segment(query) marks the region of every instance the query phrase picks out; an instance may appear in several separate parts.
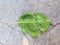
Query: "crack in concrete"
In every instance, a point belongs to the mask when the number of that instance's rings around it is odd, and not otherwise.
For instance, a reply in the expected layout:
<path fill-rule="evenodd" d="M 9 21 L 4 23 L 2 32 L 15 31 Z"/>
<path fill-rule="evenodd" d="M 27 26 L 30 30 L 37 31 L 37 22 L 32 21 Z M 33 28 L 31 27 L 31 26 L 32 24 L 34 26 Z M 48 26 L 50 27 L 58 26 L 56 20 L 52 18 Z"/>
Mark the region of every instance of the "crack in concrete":
<path fill-rule="evenodd" d="M 60 24 L 60 23 L 56 23 L 54 26 L 52 23 L 50 25 L 54 27 L 55 27 Z"/>
<path fill-rule="evenodd" d="M 56 23 L 54 26 L 52 23 L 49 25 L 53 27 L 50 29 L 49 30 L 55 29 L 54 28 L 58 25 L 60 25 L 60 23 Z"/>
<path fill-rule="evenodd" d="M 14 31 L 17 32 L 15 31 L 19 32 L 16 30 L 14 30 L 16 29 L 12 27 L 6 23 L 2 22 L 0 22 L 0 23 L 5 24 L 9 27 Z M 9 35 L 8 37 L 10 37 L 11 31 Z M 3 45 L 3 43 L 1 41 L 0 43 Z M 9 38 L 5 41 L 7 42 Z"/>
<path fill-rule="evenodd" d="M 14 28 L 9 25 L 7 24 L 9 23 L 0 22 L 0 23 L 5 24 L 12 29 L 16 31 Z"/>

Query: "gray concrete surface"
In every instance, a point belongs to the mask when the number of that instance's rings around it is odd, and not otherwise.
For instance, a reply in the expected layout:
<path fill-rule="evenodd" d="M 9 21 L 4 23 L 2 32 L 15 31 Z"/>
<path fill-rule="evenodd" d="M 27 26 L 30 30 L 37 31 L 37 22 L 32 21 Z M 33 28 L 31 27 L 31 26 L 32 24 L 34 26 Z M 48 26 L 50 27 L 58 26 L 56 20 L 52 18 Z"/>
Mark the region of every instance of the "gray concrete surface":
<path fill-rule="evenodd" d="M 28 39 L 29 45 L 60 45 L 59 41 L 60 43 L 60 0 L 0 0 L 0 45 L 23 45 L 23 38 L 24 36 Z M 48 19 L 49 18 L 51 20 L 51 24 L 47 31 L 45 33 L 41 33 L 40 36 L 36 37 L 32 37 L 29 35 L 28 34 L 24 35 L 22 32 L 21 28 L 16 24 L 5 24 L 5 22 L 17 22 L 19 16 L 23 13 L 25 13 L 26 12 L 40 12 L 46 15 Z"/>

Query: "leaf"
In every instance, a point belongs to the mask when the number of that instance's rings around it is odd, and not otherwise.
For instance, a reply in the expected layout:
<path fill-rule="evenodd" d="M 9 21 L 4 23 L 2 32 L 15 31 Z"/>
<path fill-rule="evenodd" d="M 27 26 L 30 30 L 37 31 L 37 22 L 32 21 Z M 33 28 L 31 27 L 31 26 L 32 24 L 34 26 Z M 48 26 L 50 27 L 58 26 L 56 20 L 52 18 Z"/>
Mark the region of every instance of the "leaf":
<path fill-rule="evenodd" d="M 45 32 L 48 28 L 50 24 L 50 20 L 46 20 L 45 23 L 41 24 L 40 29 L 42 32 Z"/>
<path fill-rule="evenodd" d="M 38 36 L 39 35 L 38 31 L 30 31 L 29 34 L 31 34 L 33 36 Z"/>
<path fill-rule="evenodd" d="M 18 18 L 20 19 L 17 21 L 21 23 L 18 23 L 19 25 L 22 29 L 22 31 L 26 34 L 27 33 L 33 36 L 38 36 L 40 34 L 38 32 L 40 28 L 40 31 L 45 32 L 48 28 L 50 24 L 50 20 L 46 18 L 46 16 L 44 14 L 40 13 L 28 13 L 24 14 Z"/>
<path fill-rule="evenodd" d="M 40 31 L 45 32 L 48 28 L 50 24 L 50 20 L 48 20 L 44 14 L 40 13 L 34 13 L 35 15 L 36 20 L 37 18 L 37 23 L 39 24 L 37 24 L 40 30 Z"/>

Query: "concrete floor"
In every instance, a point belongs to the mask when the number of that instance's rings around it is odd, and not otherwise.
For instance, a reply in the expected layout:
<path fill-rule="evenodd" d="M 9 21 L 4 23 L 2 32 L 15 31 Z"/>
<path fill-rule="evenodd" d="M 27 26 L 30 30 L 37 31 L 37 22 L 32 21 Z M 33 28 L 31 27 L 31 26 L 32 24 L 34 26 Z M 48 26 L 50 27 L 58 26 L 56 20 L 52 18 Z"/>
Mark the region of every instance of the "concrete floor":
<path fill-rule="evenodd" d="M 23 42 L 23 37 L 27 38 L 28 42 L 28 45 L 60 45 L 60 0 L 0 0 L 0 45 L 24 45 Z M 18 18 L 21 14 L 25 13 L 26 12 L 40 12 L 46 15 L 46 17 L 50 19 L 51 20 L 51 24 L 47 31 L 45 33 L 41 33 L 40 36 L 36 37 L 32 37 L 29 35 L 28 34 L 24 35 L 22 32 L 21 28 L 16 24 L 6 24 L 6 22 L 17 22 Z"/>

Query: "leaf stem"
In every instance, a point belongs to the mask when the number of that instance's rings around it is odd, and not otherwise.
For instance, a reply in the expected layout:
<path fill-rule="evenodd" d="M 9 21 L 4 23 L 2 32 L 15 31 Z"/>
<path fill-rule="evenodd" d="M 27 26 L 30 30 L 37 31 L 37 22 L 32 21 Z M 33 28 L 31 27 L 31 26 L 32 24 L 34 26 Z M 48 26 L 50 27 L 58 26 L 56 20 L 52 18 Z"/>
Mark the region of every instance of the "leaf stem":
<path fill-rule="evenodd" d="M 5 22 L 5 24 L 17 24 L 21 22 L 19 22 Z"/>

